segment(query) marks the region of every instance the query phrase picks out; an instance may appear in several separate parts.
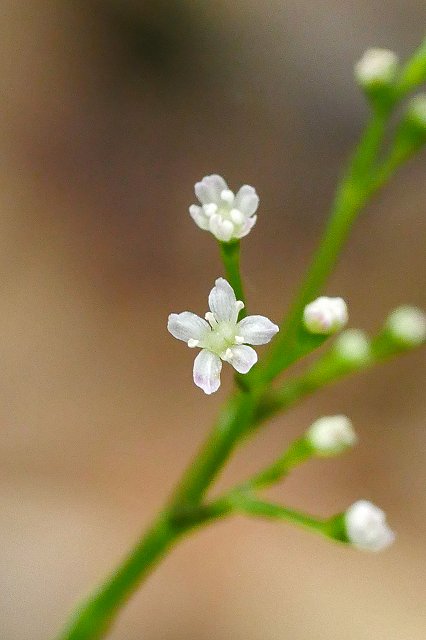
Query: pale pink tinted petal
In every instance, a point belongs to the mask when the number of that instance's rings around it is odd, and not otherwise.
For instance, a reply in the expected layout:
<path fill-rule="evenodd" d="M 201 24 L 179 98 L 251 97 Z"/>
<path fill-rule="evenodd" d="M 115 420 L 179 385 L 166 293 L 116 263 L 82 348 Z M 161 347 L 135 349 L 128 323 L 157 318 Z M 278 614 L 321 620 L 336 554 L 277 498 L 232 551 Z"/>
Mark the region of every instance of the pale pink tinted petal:
<path fill-rule="evenodd" d="M 237 334 L 244 338 L 244 343 L 255 345 L 260 345 L 268 343 L 279 330 L 278 326 L 265 317 L 260 315 L 253 315 L 245 318 L 240 321 L 237 326 Z"/>
<path fill-rule="evenodd" d="M 255 224 L 257 219 L 256 215 L 253 216 L 248 218 L 247 218 L 239 231 L 234 234 L 235 237 L 239 239 L 245 237 L 250 231 Z"/>
<path fill-rule="evenodd" d="M 189 208 L 189 212 L 191 216 L 194 221 L 201 229 L 205 230 L 209 230 L 209 220 L 202 210 L 202 208 L 196 205 L 191 205 Z"/>
<path fill-rule="evenodd" d="M 218 356 L 206 350 L 202 350 L 197 356 L 194 361 L 193 374 L 194 383 L 199 387 L 207 394 L 212 394 L 220 387 L 220 374 L 222 366 L 222 362 Z"/>
<path fill-rule="evenodd" d="M 229 283 L 224 278 L 218 278 L 215 283 L 215 287 L 211 291 L 209 295 L 209 300 L 208 300 L 210 309 L 217 321 L 236 321 L 237 314 L 236 307 L 236 299 L 234 291 Z"/>
<path fill-rule="evenodd" d="M 214 174 L 209 176 L 205 176 L 202 181 L 195 184 L 195 194 L 202 204 L 206 204 L 213 203 L 220 204 L 220 195 L 222 191 L 228 188 L 228 187 L 224 179 L 218 175 Z"/>
<path fill-rule="evenodd" d="M 245 185 L 241 187 L 236 196 L 234 207 L 238 209 L 247 216 L 253 215 L 256 211 L 258 207 L 259 203 L 259 198 L 254 188 L 248 185 Z"/>
<path fill-rule="evenodd" d="M 170 314 L 168 320 L 168 330 L 177 339 L 187 342 L 191 339 L 199 340 L 203 338 L 207 332 L 211 330 L 210 326 L 206 321 L 195 314 L 190 312 L 183 312 L 179 314 Z"/>
<path fill-rule="evenodd" d="M 231 365 L 240 373 L 244 374 L 248 372 L 257 361 L 257 354 L 255 350 L 248 346 L 244 345 L 238 345 L 230 348 L 232 355 L 228 360 Z"/>

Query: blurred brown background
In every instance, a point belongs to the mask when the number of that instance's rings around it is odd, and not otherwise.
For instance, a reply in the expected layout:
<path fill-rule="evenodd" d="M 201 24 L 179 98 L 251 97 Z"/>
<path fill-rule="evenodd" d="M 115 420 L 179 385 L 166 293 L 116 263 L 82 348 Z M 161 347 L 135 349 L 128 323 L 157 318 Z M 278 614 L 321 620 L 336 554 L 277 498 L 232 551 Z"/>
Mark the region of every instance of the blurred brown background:
<path fill-rule="evenodd" d="M 207 294 L 221 270 L 214 241 L 195 227 L 187 213 L 194 182 L 208 172 L 222 173 L 233 189 L 245 182 L 255 185 L 262 199 L 257 228 L 244 243 L 244 266 L 251 309 L 279 320 L 317 241 L 338 175 L 367 115 L 365 104 L 351 77 L 353 63 L 369 45 L 391 47 L 406 57 L 424 36 L 426 9 L 422 0 L 329 0 L 169 2 L 3 0 L 1 10 L 1 135 L 0 482 L 2 514 L 0 529 L 0 637 L 5 640 L 45 640 L 53 636 L 77 601 L 105 576 L 151 518 L 204 436 L 231 383 L 231 371 L 225 369 L 223 389 L 208 399 L 191 382 L 192 353 L 166 333 L 167 313 L 187 309 L 205 312 Z M 344 459 L 310 463 L 272 493 L 276 499 L 322 515 L 332 514 L 362 496 L 384 506 L 398 535 L 398 543 L 385 554 L 371 556 L 335 546 L 301 531 L 271 523 L 235 519 L 198 534 L 175 550 L 126 609 L 110 638 L 117 640 L 359 640 L 422 640 L 425 636 L 424 540 L 426 531 L 425 483 L 424 360 L 419 352 L 317 395 L 275 423 L 235 457 L 218 486 L 238 480 L 268 461 L 321 413 L 349 413 L 361 436 L 360 446 Z M 352 325 L 375 330 L 391 308 L 403 302 L 424 305 L 425 153 L 404 169 L 359 222 L 327 292 L 348 297 Z"/>

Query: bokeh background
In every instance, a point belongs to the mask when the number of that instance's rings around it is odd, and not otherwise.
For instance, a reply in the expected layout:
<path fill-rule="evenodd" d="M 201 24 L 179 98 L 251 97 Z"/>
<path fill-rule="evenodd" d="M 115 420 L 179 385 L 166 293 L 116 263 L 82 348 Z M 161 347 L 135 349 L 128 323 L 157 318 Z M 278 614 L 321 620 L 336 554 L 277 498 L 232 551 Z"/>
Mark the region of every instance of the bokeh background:
<path fill-rule="evenodd" d="M 214 241 L 195 227 L 187 213 L 194 182 L 207 173 L 221 172 L 234 188 L 245 182 L 255 185 L 262 199 L 257 228 L 244 243 L 244 269 L 251 309 L 278 320 L 288 304 L 320 234 L 337 178 L 367 116 L 366 106 L 352 79 L 352 64 L 369 45 L 391 47 L 406 57 L 424 36 L 426 8 L 421 0 L 335 0 L 102 1 L 2 0 L 0 30 L 1 141 L 0 452 L 0 635 L 3 640 L 45 640 L 52 637 L 76 602 L 106 575 L 147 524 L 204 437 L 232 378 L 224 369 L 222 390 L 207 399 L 191 382 L 192 353 L 165 331 L 168 312 L 189 309 L 204 313 L 207 293 L 221 270 Z M 338 640 L 422 640 L 426 634 L 424 568 L 426 555 L 424 359 L 419 351 L 327 390 L 280 418 L 236 456 L 217 486 L 222 488 L 264 465 L 321 413 L 348 413 L 362 438 L 358 447 L 343 459 L 312 462 L 270 493 L 275 499 L 324 516 L 339 511 L 362 496 L 384 506 L 399 542 L 384 555 L 363 555 L 284 525 L 239 519 L 221 523 L 187 540 L 170 555 L 122 614 L 111 636 L 112 640 Z M 326 292 L 348 297 L 352 325 L 375 331 L 391 308 L 403 302 L 424 305 L 425 153 L 403 169 L 360 220 Z"/>

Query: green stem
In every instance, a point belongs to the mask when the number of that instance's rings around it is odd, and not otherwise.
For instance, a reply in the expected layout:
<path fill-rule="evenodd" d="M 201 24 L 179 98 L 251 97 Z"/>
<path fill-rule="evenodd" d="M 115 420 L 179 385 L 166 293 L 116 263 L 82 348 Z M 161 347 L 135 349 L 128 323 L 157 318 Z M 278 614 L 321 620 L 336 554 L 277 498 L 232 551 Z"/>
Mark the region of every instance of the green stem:
<path fill-rule="evenodd" d="M 119 568 L 83 606 L 76 614 L 69 626 L 58 638 L 58 640 L 98 640 L 106 636 L 117 613 L 130 596 L 185 530 L 174 527 L 166 514 L 162 514 L 147 532 Z"/>
<path fill-rule="evenodd" d="M 406 350 L 390 343 L 386 336 L 380 334 L 372 343 L 373 357 L 367 366 L 347 368 L 327 354 L 302 376 L 286 382 L 279 390 L 254 394 L 236 393 L 222 412 L 216 426 L 180 483 L 167 509 L 155 522 L 119 568 L 76 614 L 67 630 L 57 640 L 99 640 L 105 636 L 120 609 L 167 552 L 185 535 L 195 528 L 232 513 L 234 503 L 226 497 L 200 506 L 200 500 L 243 435 L 269 418 L 290 407 L 309 394 L 345 375 L 365 368 Z M 283 457 L 243 485 L 230 492 L 234 496 L 248 489 L 265 487 L 281 478 L 293 467 L 309 457 L 309 450 L 297 440 Z M 280 517 L 309 528 L 309 519 L 291 510 L 280 510 Z M 328 536 L 338 539 L 337 532 Z M 277 511 L 272 510 L 272 514 L 278 515 Z"/>
<path fill-rule="evenodd" d="M 226 278 L 233 288 L 237 299 L 240 300 L 246 304 L 240 270 L 240 240 L 228 242 L 219 242 L 221 254 L 221 256 L 225 269 Z M 240 313 L 241 318 L 245 317 L 248 311 L 244 308 Z"/>
<path fill-rule="evenodd" d="M 330 529 L 329 531 L 328 520 L 317 518 L 305 513 L 279 505 L 264 501 L 245 493 L 231 493 L 221 499 L 225 505 L 228 501 L 232 506 L 234 511 L 240 512 L 252 516 L 260 517 L 277 520 L 283 520 L 295 525 L 303 527 L 329 537 Z"/>
<path fill-rule="evenodd" d="M 264 381 L 270 381 L 296 358 L 306 337 L 306 333 L 301 322 L 304 307 L 318 295 L 336 263 L 350 232 L 353 222 L 375 190 L 372 186 L 373 165 L 377 157 L 387 124 L 389 111 L 375 113 L 363 136 L 351 162 L 347 173 L 338 189 L 330 218 L 321 242 L 312 260 L 304 281 L 279 334 L 275 339 L 268 358 L 263 367 L 258 367 L 251 377 L 255 382 L 260 379 Z"/>
<path fill-rule="evenodd" d="M 119 611 L 138 587 L 148 576 L 165 555 L 182 537 L 198 527 L 212 520 L 227 516 L 231 509 L 225 509 L 223 505 L 219 506 L 212 505 L 207 507 L 202 506 L 187 513 L 174 512 L 170 510 L 163 512 L 152 525 L 119 567 L 93 596 L 86 600 L 83 605 L 76 613 L 65 630 L 58 636 L 57 640 L 101 640 L 109 631 Z"/>
<path fill-rule="evenodd" d="M 406 96 L 411 91 L 426 82 L 426 37 L 419 47 L 403 68 L 395 92 L 395 100 L 399 100 Z"/>
<path fill-rule="evenodd" d="M 352 364 L 339 358 L 333 348 L 326 353 L 301 375 L 286 381 L 276 389 L 267 391 L 261 398 L 257 406 L 254 427 L 258 426 L 268 419 L 281 412 L 285 411 L 309 395 L 349 375 L 367 370 L 376 365 L 412 349 L 411 347 L 396 344 L 392 342 L 386 332 L 381 332 L 371 341 L 371 356 L 368 360 Z"/>
<path fill-rule="evenodd" d="M 221 469 L 242 436 L 249 428 L 253 420 L 260 392 L 245 393 L 241 391 L 236 393 L 227 404 L 219 416 L 218 422 L 200 451 L 196 456 L 193 462 L 188 468 L 177 488 L 171 503 L 174 508 L 180 505 L 191 505 L 198 504 L 208 488 Z"/>
<path fill-rule="evenodd" d="M 312 380 L 302 379 L 292 383 L 275 398 L 266 396 L 266 383 L 300 355 L 308 352 L 321 343 L 315 340 L 307 347 L 300 320 L 305 304 L 317 295 L 334 265 L 349 233 L 352 223 L 370 196 L 383 184 L 389 172 L 385 172 L 376 183 L 370 178 L 383 136 L 389 113 L 376 113 L 366 131 L 356 152 L 351 165 L 338 191 L 326 233 L 309 270 L 302 288 L 284 325 L 284 330 L 276 340 L 269 360 L 262 370 L 259 366 L 255 384 L 249 384 L 251 392 L 237 391 L 225 407 L 213 432 L 184 476 L 167 508 L 154 523 L 118 569 L 91 598 L 87 600 L 58 640 L 98 640 L 104 638 L 120 609 L 166 553 L 184 534 L 212 519 L 226 515 L 236 509 L 235 496 L 232 503 L 226 500 L 200 506 L 200 501 L 241 438 L 250 431 L 251 427 L 317 388 Z M 330 521 L 322 521 L 289 509 L 252 499 L 251 503 L 239 504 L 239 509 L 253 515 L 283 519 L 333 537 L 330 533 Z M 239 241 L 220 245 L 227 278 L 239 299 L 245 300 L 240 274 L 239 255 Z M 411 66 L 407 65 L 399 94 L 408 91 L 425 73 L 423 44 Z"/>
<path fill-rule="evenodd" d="M 261 489 L 269 486 L 279 481 L 287 475 L 295 467 L 311 458 L 313 454 L 313 449 L 304 438 L 299 438 L 292 443 L 285 453 L 269 466 L 255 475 L 244 484 L 242 488 L 251 489 Z"/>

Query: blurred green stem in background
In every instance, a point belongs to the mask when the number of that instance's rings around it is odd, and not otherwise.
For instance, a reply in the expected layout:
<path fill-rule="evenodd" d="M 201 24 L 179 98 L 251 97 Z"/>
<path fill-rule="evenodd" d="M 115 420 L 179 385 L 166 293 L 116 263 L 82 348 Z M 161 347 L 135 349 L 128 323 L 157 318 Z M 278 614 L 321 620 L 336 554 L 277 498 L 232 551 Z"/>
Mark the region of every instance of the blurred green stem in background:
<path fill-rule="evenodd" d="M 308 334 L 301 323 L 304 306 L 318 295 L 336 263 L 355 219 L 377 190 L 385 184 L 399 166 L 421 147 L 416 140 L 403 138 L 397 133 L 393 145 L 383 161 L 380 156 L 390 117 L 399 101 L 426 79 L 426 40 L 402 70 L 391 99 L 381 106 L 374 105 L 372 117 L 338 188 L 331 215 L 321 242 L 294 303 L 265 361 L 246 377 L 248 381 L 234 392 L 220 413 L 219 418 L 207 441 L 188 468 L 168 504 L 114 574 L 78 609 L 65 630 L 58 636 L 58 640 L 98 640 L 105 637 L 121 608 L 172 546 L 192 530 L 213 520 L 235 513 L 240 513 L 288 521 L 308 528 L 336 540 L 345 541 L 341 514 L 327 520 L 320 520 L 288 508 L 262 501 L 248 491 L 279 480 L 293 467 L 307 459 L 309 453 L 296 444 L 280 459 L 242 487 L 237 487 L 221 498 L 209 503 L 202 502 L 206 492 L 237 445 L 266 419 L 289 408 L 307 395 L 345 375 L 362 369 L 400 351 L 382 333 L 372 342 L 372 360 L 354 366 L 342 363 L 331 351 L 319 359 L 304 375 L 286 382 L 276 390 L 270 388 L 270 382 L 291 364 L 323 344 L 325 337 Z M 238 298 L 245 301 L 239 265 L 240 250 L 239 241 L 220 245 L 226 275 Z"/>

